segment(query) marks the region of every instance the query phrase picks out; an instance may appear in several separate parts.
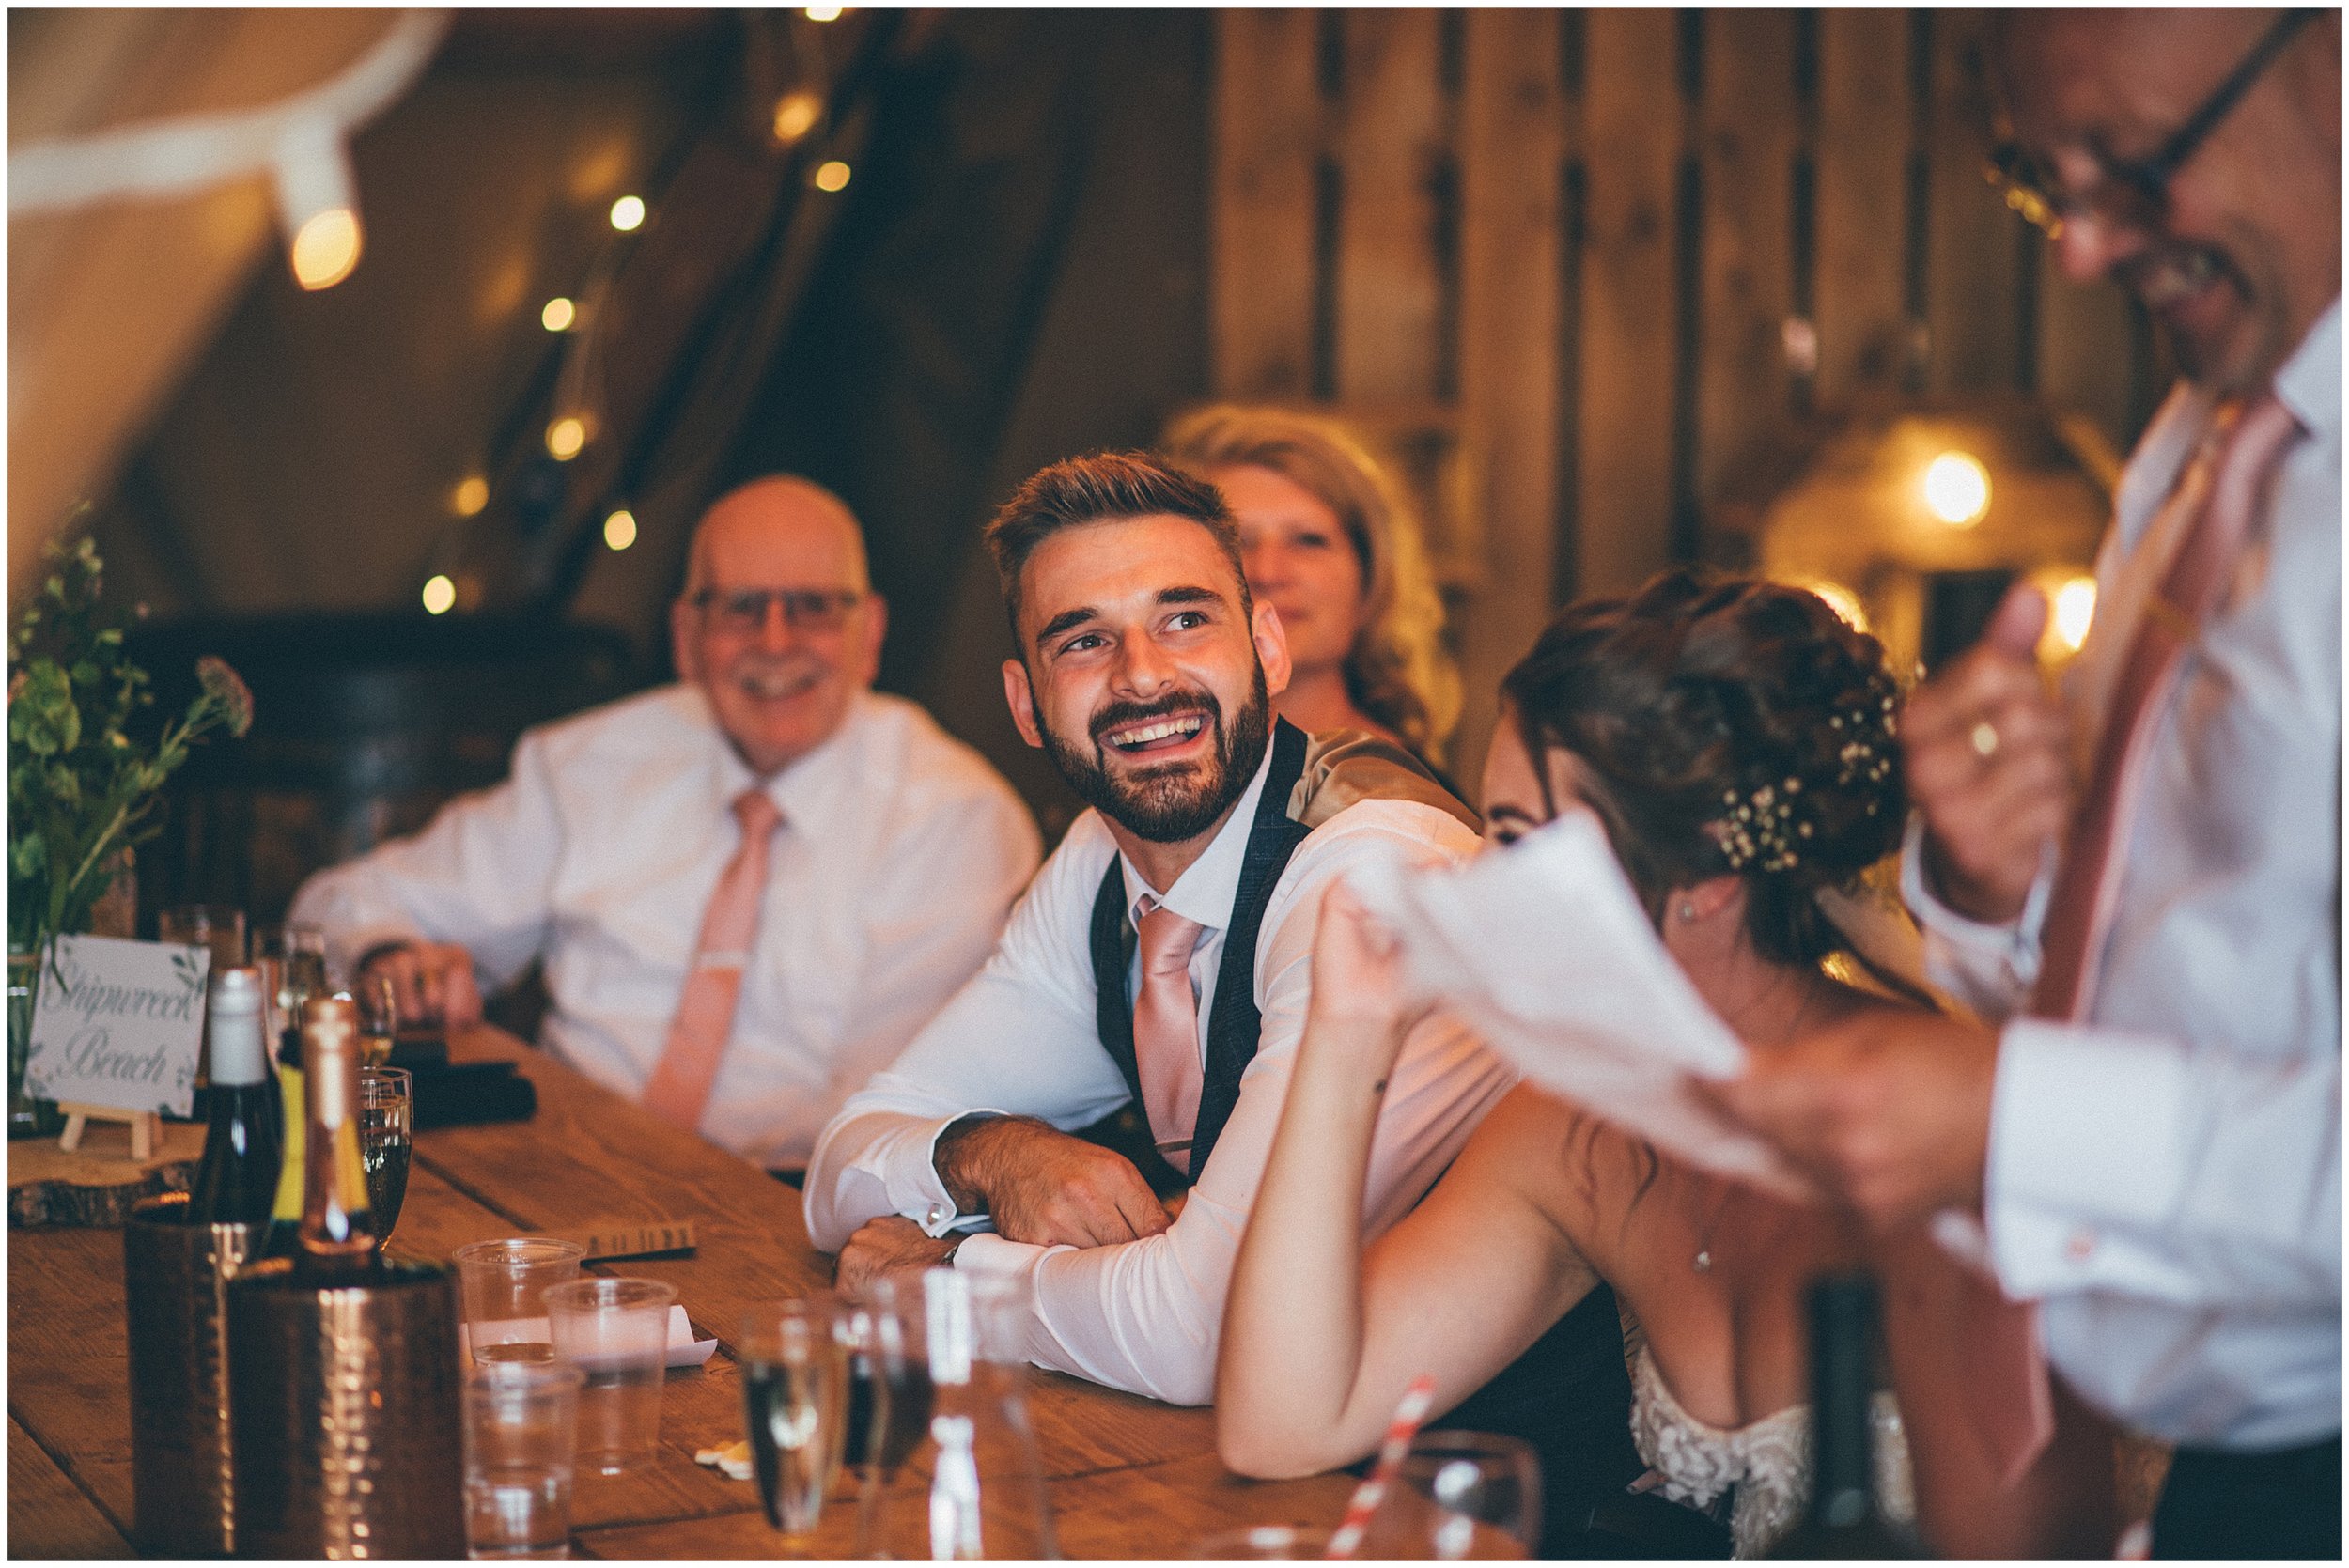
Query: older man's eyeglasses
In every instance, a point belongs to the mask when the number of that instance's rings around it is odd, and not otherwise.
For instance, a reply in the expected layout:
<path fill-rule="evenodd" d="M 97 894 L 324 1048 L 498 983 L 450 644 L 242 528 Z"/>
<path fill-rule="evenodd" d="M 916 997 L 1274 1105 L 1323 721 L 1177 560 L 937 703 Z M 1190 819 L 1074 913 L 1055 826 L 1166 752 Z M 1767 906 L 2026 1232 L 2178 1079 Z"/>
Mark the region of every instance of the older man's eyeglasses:
<path fill-rule="evenodd" d="M 2322 13 L 2323 8 L 2297 8 L 2287 10 L 2210 96 L 2152 155 L 2140 160 L 2113 160 L 2097 153 L 2098 178 L 2087 191 L 2076 194 L 2064 190 L 2051 166 L 2011 138 L 1992 150 L 1985 177 L 2004 189 L 2007 204 L 2028 222 L 2053 236 L 2061 234 L 2065 218 L 2086 211 L 2103 222 L 2142 230 L 2157 227 L 2168 215 L 2170 184 L 2307 21 Z"/>
<path fill-rule="evenodd" d="M 787 625 L 803 631 L 827 632 L 840 629 L 866 594 L 856 589 L 751 589 L 725 591 L 704 588 L 692 596 L 691 602 L 722 630 L 741 635 L 754 635 L 765 628 L 770 604 L 779 607 Z"/>

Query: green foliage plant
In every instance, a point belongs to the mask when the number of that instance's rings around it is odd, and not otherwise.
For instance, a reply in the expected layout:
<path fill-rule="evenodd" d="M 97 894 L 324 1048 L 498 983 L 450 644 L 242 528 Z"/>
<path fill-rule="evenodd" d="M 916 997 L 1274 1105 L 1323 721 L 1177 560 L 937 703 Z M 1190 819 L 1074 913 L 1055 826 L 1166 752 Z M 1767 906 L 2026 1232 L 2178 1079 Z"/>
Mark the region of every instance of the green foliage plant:
<path fill-rule="evenodd" d="M 91 537 L 49 547 L 51 569 L 19 615 L 8 645 L 8 945 L 10 953 L 37 953 L 53 936 L 85 931 L 124 850 L 155 835 L 160 790 L 196 743 L 216 728 L 241 737 L 251 728 L 251 691 L 226 661 L 209 656 L 197 661 L 199 691 L 183 713 L 155 727 L 144 719 L 154 702 L 147 672 L 127 656 L 122 628 L 101 620 L 101 561 Z"/>

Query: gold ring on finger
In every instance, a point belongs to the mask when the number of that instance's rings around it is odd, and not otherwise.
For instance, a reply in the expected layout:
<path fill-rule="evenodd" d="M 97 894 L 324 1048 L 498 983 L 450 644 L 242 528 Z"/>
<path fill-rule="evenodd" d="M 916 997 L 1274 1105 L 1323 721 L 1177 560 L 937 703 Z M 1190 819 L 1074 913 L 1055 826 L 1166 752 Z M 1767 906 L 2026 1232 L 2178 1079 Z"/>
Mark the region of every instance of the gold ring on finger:
<path fill-rule="evenodd" d="M 1969 737 L 1972 748 L 1981 758 L 1987 761 L 1995 755 L 2000 744 L 2000 737 L 1997 729 L 1988 720 L 1977 722 L 1970 731 Z"/>

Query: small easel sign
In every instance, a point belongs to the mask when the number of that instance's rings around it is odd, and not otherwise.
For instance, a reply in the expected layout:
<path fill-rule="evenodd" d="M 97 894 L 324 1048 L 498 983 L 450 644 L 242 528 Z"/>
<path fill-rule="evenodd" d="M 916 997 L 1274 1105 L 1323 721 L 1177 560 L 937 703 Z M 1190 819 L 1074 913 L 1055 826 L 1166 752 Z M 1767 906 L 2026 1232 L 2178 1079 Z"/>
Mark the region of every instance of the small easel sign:
<path fill-rule="evenodd" d="M 56 1101 L 69 1118 L 59 1146 L 72 1152 L 91 1119 L 129 1124 L 134 1160 L 150 1158 L 158 1142 L 161 1114 L 190 1115 L 202 1037 L 210 952 L 206 947 L 135 941 L 91 936 L 65 936 L 54 939 L 40 973 L 26 1067 L 26 1093 Z"/>

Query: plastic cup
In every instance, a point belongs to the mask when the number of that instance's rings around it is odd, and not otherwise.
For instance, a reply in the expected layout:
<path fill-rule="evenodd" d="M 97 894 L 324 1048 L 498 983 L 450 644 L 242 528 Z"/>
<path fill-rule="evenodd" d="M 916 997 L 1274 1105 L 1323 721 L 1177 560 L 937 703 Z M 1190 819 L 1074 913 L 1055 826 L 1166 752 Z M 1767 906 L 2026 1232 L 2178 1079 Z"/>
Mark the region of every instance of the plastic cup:
<path fill-rule="evenodd" d="M 581 1369 L 584 1375 L 580 1403 L 578 1454 L 579 1467 L 600 1475 L 617 1475 L 651 1458 L 658 1447 L 660 1402 L 664 1375 L 669 1312 L 677 1294 L 674 1285 L 647 1279 L 595 1277 L 547 1289 L 545 1298 L 556 1355 Z"/>
<path fill-rule="evenodd" d="M 568 1363 L 550 1360 L 477 1363 L 468 1371 L 464 1389 L 465 1513 L 469 1556 L 475 1560 L 568 1558 L 582 1372 Z"/>
<path fill-rule="evenodd" d="M 459 1273 L 462 1321 L 474 1358 L 479 1361 L 492 1346 L 531 1345 L 546 1347 L 539 1359 L 552 1355 L 552 1341 L 544 1296 L 548 1289 L 577 1281 L 584 1250 L 579 1243 L 548 1237 L 518 1237 L 474 1243 L 459 1249 L 453 1255 Z"/>

